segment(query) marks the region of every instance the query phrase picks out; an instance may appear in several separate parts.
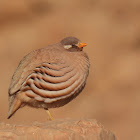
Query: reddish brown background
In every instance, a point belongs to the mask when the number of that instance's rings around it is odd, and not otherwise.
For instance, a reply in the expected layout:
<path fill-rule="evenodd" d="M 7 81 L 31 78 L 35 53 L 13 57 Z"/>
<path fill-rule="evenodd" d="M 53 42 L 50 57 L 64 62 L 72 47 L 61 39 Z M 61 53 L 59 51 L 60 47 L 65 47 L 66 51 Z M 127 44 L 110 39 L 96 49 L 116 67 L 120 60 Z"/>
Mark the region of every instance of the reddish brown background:
<path fill-rule="evenodd" d="M 136 0 L 120 0 L 116 1 L 110 0 L 99 0 L 101 1 L 93 0 L 70 0 L 72 1 L 64 0 L 59 1 L 51 0 L 21 0 L 23 1 L 15 0 L 16 1 L 0 0 L 0 66 L 1 64 L 0 73 L 1 78 L 0 83 L 1 90 L 0 97 L 0 122 L 23 124 L 33 123 L 34 121 L 45 122 L 47 121 L 47 115 L 45 111 L 40 109 L 34 109 L 26 107 L 20 110 L 10 120 L 6 120 L 8 108 L 8 89 L 12 75 L 20 60 L 30 51 L 58 42 L 63 38 L 67 36 L 76 36 L 84 42 L 87 42 L 88 45 L 85 49 L 89 56 L 91 65 L 90 69 L 90 73 L 86 87 L 80 96 L 79 96 L 73 101 L 67 105 L 61 108 L 50 110 L 55 119 L 72 118 L 93 118 L 102 123 L 106 128 L 111 130 L 122 140 L 140 140 L 140 120 L 139 122 L 140 114 L 140 1 Z"/>

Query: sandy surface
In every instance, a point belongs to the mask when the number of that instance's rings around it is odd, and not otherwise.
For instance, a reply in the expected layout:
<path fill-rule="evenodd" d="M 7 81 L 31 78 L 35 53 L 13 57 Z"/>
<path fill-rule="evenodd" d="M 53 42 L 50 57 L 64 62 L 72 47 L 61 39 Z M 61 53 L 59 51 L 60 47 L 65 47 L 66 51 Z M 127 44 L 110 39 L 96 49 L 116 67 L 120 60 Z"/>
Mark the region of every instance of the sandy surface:
<path fill-rule="evenodd" d="M 8 104 L 8 89 L 12 75 L 20 60 L 28 53 L 33 50 L 58 42 L 63 38 L 67 36 L 75 36 L 88 44 L 85 50 L 89 56 L 91 65 L 90 69 L 90 73 L 87 84 L 80 96 L 66 106 L 56 109 L 50 110 L 54 118 L 58 119 L 69 118 L 88 118 L 95 119 L 103 124 L 105 128 L 111 130 L 122 140 L 136 140 L 140 139 L 140 120 L 139 122 L 140 114 L 140 85 L 140 24 L 140 1 L 136 0 L 127 0 L 122 1 L 102 0 L 98 1 L 92 0 L 76 0 L 67 1 L 63 0 L 59 1 L 51 0 L 52 1 L 40 0 L 39 2 L 36 0 L 25 0 L 21 1 L 17 0 L 13 1 L 1 0 L 0 3 L 0 66 L 1 64 L 0 73 L 1 78 L 0 83 L 1 90 L 0 97 L 0 122 L 11 124 L 25 124 L 27 125 L 36 121 L 41 122 L 46 122 L 47 118 L 47 115 L 45 111 L 40 109 L 34 109 L 27 107 L 23 108 L 17 112 L 15 116 L 9 120 L 7 120 Z"/>

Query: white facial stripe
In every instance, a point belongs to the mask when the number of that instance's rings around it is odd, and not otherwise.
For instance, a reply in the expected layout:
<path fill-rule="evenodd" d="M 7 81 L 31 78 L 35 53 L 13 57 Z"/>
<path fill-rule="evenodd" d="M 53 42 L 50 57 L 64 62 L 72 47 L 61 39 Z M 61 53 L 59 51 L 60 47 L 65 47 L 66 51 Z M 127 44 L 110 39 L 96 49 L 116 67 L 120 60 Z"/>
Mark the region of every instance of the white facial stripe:
<path fill-rule="evenodd" d="M 65 50 L 66 49 L 69 49 L 73 46 L 71 45 L 64 45 Z"/>

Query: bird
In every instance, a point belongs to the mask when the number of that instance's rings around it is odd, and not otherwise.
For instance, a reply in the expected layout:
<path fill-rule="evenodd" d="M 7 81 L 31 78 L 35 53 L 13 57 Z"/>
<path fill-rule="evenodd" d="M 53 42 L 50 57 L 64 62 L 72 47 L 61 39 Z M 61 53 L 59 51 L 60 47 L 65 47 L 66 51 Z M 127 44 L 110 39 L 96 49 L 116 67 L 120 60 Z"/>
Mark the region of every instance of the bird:
<path fill-rule="evenodd" d="M 89 70 L 90 64 L 88 54 L 83 51 L 83 47 L 87 46 L 87 44 L 81 42 L 78 38 L 74 37 L 66 37 L 59 42 L 55 44 L 46 46 L 46 47 L 35 50 L 26 55 L 20 62 L 13 75 L 12 78 L 8 93 L 9 94 L 8 99 L 9 103 L 8 120 L 14 115 L 17 110 L 25 106 L 29 106 L 35 108 L 44 108 L 48 113 L 50 121 L 53 119 L 48 109 L 51 108 L 55 108 L 63 106 L 71 101 L 81 93 L 84 88 L 86 84 L 87 78 L 89 74 Z"/>

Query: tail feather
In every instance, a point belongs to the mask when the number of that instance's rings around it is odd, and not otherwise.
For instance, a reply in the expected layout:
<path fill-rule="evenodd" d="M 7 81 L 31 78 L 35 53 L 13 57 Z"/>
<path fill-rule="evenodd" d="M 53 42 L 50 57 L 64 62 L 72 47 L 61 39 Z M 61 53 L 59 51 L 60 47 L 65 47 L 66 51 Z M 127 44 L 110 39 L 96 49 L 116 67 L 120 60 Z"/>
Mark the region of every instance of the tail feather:
<path fill-rule="evenodd" d="M 15 97 L 13 101 L 10 105 L 9 107 L 8 118 L 6 119 L 10 119 L 14 114 L 21 106 L 22 103 L 21 100 Z"/>

